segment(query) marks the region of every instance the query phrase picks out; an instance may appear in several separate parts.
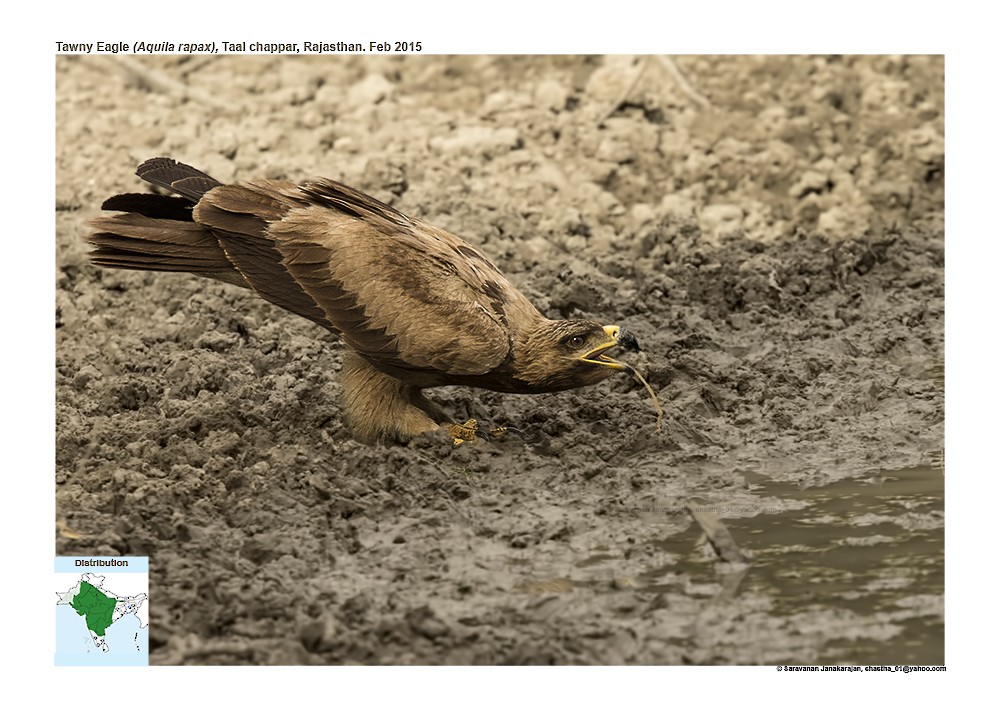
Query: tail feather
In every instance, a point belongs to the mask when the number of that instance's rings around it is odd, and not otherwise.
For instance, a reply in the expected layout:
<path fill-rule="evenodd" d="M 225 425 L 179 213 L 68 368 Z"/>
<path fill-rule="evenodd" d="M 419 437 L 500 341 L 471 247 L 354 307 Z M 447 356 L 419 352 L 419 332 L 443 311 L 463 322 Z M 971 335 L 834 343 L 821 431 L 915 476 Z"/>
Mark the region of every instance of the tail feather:
<path fill-rule="evenodd" d="M 96 247 L 90 253 L 91 261 L 100 266 L 118 268 L 208 274 L 230 282 L 244 283 L 214 236 L 205 228 L 193 221 L 193 206 L 209 190 L 221 184 L 199 170 L 167 158 L 155 158 L 140 164 L 136 174 L 153 184 L 177 193 L 182 197 L 135 193 L 128 193 L 111 197 L 102 204 L 102 209 L 120 213 L 95 219 L 90 223 L 95 231 L 87 240 Z"/>
<path fill-rule="evenodd" d="M 91 220 L 93 231 L 88 240 L 94 247 L 89 256 L 94 264 L 105 267 L 170 272 L 188 272 L 252 289 L 262 298 L 338 333 L 327 313 L 291 273 L 271 231 L 272 223 L 283 221 L 293 209 L 308 206 L 309 201 L 292 182 L 262 180 L 225 186 L 193 167 L 162 157 L 144 161 L 136 171 L 143 180 L 182 196 L 130 193 L 115 196 L 103 202 L 102 209 L 118 213 Z M 346 187 L 341 191 L 330 188 L 328 205 L 368 202 L 363 209 L 343 211 L 356 217 L 378 217 L 378 202 Z M 400 214 L 396 222 L 410 222 Z M 386 207 L 384 213 L 396 212 Z"/>
<path fill-rule="evenodd" d="M 150 159 L 144 162 L 137 168 L 136 173 L 140 178 L 160 187 L 176 193 L 193 202 L 197 202 L 206 192 L 222 184 L 202 171 L 170 158 L 159 157 Z"/>
<path fill-rule="evenodd" d="M 151 218 L 171 219 L 191 222 L 193 220 L 192 203 L 182 197 L 135 193 L 127 193 L 109 198 L 102 204 L 101 209 L 109 211 L 132 212 Z"/>
<path fill-rule="evenodd" d="M 92 262 L 102 266 L 165 271 L 207 273 L 230 271 L 234 268 L 214 237 L 194 222 L 159 218 L 150 218 L 131 211 L 123 214 L 95 219 L 90 223 L 96 231 L 88 240 L 97 248 L 90 255 Z"/>

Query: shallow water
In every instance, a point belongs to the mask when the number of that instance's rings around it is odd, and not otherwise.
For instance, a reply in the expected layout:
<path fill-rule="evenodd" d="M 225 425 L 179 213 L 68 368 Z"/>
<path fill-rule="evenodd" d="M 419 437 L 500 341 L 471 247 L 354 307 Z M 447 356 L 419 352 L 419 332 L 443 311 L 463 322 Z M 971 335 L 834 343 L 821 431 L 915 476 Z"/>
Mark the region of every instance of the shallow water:
<path fill-rule="evenodd" d="M 881 475 L 804 488 L 778 483 L 754 474 L 750 487 L 761 499 L 756 516 L 731 517 L 723 520 L 737 544 L 753 559 L 743 577 L 733 574 L 721 593 L 737 603 L 748 597 L 768 599 L 768 615 L 789 619 L 791 628 L 801 621 L 802 631 L 825 636 L 819 644 L 816 661 L 867 664 L 944 664 L 944 484 L 942 468 L 918 467 Z M 687 568 L 697 576 L 705 574 L 707 566 L 700 571 Z"/>

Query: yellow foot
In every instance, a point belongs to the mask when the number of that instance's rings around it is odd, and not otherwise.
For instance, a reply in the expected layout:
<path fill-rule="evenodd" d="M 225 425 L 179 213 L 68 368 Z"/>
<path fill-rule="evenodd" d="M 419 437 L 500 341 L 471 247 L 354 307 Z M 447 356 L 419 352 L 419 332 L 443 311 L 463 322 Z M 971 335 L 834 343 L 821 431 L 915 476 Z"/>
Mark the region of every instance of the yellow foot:
<path fill-rule="evenodd" d="M 454 445 L 459 445 L 465 442 L 474 442 L 477 437 L 488 437 L 486 433 L 478 429 L 478 422 L 475 418 L 467 420 L 465 423 L 451 425 L 450 430 Z"/>
<path fill-rule="evenodd" d="M 523 438 L 523 435 L 517 428 L 505 426 L 495 428 L 487 432 L 479 429 L 478 421 L 474 419 L 469 419 L 464 423 L 451 425 L 450 430 L 454 445 L 458 445 L 464 442 L 473 442 L 478 438 L 489 440 L 499 439 L 509 433 L 515 433 Z"/>

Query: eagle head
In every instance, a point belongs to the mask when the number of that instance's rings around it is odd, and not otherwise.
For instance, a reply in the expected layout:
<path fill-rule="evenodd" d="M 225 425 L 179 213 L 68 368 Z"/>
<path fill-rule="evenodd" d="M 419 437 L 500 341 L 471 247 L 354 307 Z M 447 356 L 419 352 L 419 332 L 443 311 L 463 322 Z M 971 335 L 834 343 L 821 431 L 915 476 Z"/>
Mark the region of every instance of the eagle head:
<path fill-rule="evenodd" d="M 514 353 L 515 378 L 527 384 L 531 392 L 555 392 L 594 384 L 627 367 L 606 354 L 619 349 L 638 351 L 640 346 L 632 333 L 616 325 L 601 325 L 595 322 L 578 320 L 547 321 L 534 328 L 515 342 Z"/>

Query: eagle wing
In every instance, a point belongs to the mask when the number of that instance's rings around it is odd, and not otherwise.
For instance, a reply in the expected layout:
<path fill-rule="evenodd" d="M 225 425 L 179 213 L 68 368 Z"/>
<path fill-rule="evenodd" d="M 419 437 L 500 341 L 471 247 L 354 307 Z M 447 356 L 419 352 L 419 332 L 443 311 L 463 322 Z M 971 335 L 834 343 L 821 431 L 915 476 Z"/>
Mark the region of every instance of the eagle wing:
<path fill-rule="evenodd" d="M 217 237 L 228 259 L 261 297 L 341 334 L 347 343 L 370 360 L 407 370 L 434 370 L 453 375 L 482 375 L 494 369 L 506 359 L 512 348 L 511 324 L 522 314 L 538 312 L 480 252 L 460 239 L 419 220 L 415 220 L 365 194 L 334 181 L 323 179 L 299 185 L 274 181 L 259 181 L 214 187 L 205 194 L 194 208 L 194 219 Z"/>

